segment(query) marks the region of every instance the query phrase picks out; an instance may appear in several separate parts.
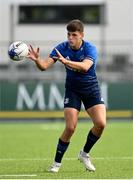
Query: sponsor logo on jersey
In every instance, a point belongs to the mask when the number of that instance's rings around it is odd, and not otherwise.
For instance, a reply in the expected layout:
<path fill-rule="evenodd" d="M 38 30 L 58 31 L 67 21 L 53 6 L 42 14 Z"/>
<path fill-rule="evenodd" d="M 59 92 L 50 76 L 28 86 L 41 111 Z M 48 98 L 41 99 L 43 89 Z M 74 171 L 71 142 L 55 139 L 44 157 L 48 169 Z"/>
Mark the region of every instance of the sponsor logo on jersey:
<path fill-rule="evenodd" d="M 66 59 L 69 60 L 70 60 L 69 56 L 67 56 Z"/>

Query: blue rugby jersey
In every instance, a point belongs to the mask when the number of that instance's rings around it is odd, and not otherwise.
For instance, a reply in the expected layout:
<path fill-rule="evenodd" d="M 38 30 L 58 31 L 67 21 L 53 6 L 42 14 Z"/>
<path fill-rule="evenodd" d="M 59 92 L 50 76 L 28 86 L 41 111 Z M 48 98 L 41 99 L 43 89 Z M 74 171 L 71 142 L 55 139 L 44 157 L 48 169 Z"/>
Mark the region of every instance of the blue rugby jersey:
<path fill-rule="evenodd" d="M 57 56 L 57 54 L 55 50 L 55 48 L 61 53 L 63 57 L 69 60 L 77 62 L 81 62 L 85 59 L 88 59 L 93 61 L 93 65 L 91 67 L 86 73 L 82 72 L 78 72 L 78 71 L 67 66 L 65 66 L 66 68 L 66 87 L 75 88 L 86 89 L 88 86 L 88 88 L 96 83 L 97 83 L 97 79 L 95 71 L 96 67 L 97 59 L 97 54 L 96 47 L 89 42 L 85 41 L 84 40 L 81 46 L 78 50 L 73 50 L 69 45 L 68 41 L 61 43 L 55 47 L 50 54 L 50 57 Z"/>

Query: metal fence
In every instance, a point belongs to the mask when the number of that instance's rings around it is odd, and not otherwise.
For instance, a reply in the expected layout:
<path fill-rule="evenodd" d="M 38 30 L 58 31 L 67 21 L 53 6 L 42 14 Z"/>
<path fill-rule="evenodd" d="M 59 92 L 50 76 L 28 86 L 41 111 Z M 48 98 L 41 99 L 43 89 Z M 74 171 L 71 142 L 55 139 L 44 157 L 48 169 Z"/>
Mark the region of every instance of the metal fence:
<path fill-rule="evenodd" d="M 133 50 L 132 52 L 133 46 L 133 41 L 129 40 L 124 40 L 126 41 L 119 40 L 121 41 L 106 41 L 102 47 L 100 43 L 101 42 L 97 42 L 93 41 L 96 46 L 98 50 L 99 55 L 98 59 L 99 58 L 97 66 L 97 70 L 98 78 L 102 81 L 112 82 L 117 81 L 121 81 L 125 80 L 126 81 L 133 80 Z M 56 63 L 50 68 L 45 72 L 40 72 L 32 61 L 26 59 L 26 60 L 19 62 L 14 62 L 10 60 L 7 53 L 9 44 L 9 42 L 0 42 L 0 80 L 34 80 L 55 81 L 59 82 L 64 81 L 65 77 L 65 69 L 63 65 L 58 62 Z M 41 50 L 41 55 L 42 57 L 46 57 L 57 42 L 47 42 L 41 41 L 43 42 L 27 42 L 28 44 L 30 43 L 34 45 L 40 46 Z"/>

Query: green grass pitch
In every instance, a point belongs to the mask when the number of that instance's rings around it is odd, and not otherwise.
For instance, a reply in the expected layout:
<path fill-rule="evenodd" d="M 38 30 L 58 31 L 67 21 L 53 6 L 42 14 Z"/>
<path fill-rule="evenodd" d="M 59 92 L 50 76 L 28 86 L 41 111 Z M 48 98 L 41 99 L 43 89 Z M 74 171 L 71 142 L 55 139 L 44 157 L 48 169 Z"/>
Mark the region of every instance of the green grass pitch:
<path fill-rule="evenodd" d="M 64 127 L 64 122 L 51 122 L 19 123 L 0 123 L 0 179 L 133 179 L 133 121 L 131 120 L 120 121 L 108 120 L 107 126 L 105 130 L 101 139 L 97 143 L 92 150 L 91 153 L 92 160 L 96 167 L 96 172 L 92 173 L 93 172 L 86 171 L 82 164 L 77 160 L 77 156 L 80 150 L 83 146 L 85 141 L 88 130 L 91 128 L 92 124 L 91 121 L 79 122 L 75 133 L 71 140 L 69 148 L 64 157 L 60 171 L 56 174 L 47 172 L 47 168 L 51 165 L 54 157 L 57 143 L 59 137 Z"/>

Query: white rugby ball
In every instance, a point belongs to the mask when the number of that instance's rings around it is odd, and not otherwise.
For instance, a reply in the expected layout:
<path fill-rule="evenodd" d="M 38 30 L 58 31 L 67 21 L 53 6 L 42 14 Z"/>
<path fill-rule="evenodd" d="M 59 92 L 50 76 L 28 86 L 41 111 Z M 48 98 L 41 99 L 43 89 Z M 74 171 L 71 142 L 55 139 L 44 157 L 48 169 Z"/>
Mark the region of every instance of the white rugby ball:
<path fill-rule="evenodd" d="M 15 41 L 17 42 L 13 42 L 9 47 L 8 50 L 8 54 L 10 58 L 11 59 L 15 61 L 19 61 L 22 60 L 28 55 L 29 49 L 26 43 L 25 43 L 21 41 Z"/>

